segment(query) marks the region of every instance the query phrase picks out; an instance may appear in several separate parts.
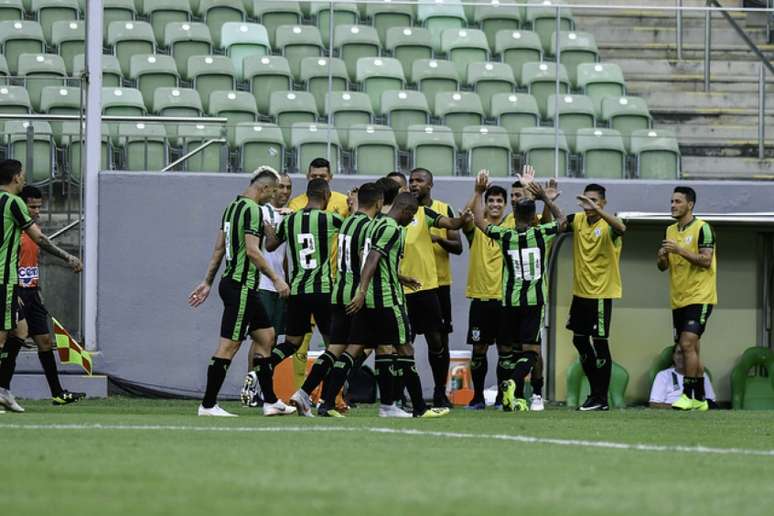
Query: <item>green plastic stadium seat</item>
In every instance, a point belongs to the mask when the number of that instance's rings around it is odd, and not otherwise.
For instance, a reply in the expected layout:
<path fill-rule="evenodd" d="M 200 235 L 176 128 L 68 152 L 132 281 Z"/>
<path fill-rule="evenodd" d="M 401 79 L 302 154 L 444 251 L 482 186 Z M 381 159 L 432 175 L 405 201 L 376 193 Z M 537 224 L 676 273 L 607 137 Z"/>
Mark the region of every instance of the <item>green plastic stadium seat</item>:
<path fill-rule="evenodd" d="M 550 48 L 551 38 L 556 29 L 556 9 L 552 4 L 551 0 L 529 0 L 529 5 L 526 10 L 526 20 L 529 25 L 540 37 L 543 48 L 546 49 Z M 570 8 L 560 8 L 560 31 L 569 31 L 574 29 L 574 19 Z"/>
<path fill-rule="evenodd" d="M 12 75 L 16 75 L 18 68 L 18 59 L 21 54 L 39 54 L 45 52 L 45 40 L 41 26 L 37 22 L 17 20 L 15 21 L 4 21 L 0 22 L 0 53 L 4 55 L 7 61 L 9 71 Z"/>
<path fill-rule="evenodd" d="M 327 95 L 325 107 L 325 113 L 328 117 L 329 122 L 337 129 L 339 139 L 346 149 L 348 147 L 348 130 L 350 126 L 357 125 L 370 124 L 373 116 L 373 112 L 371 100 L 365 93 L 344 91 L 346 92 L 332 92 Z"/>
<path fill-rule="evenodd" d="M 384 57 L 377 57 L 375 58 L 360 58 L 357 63 L 357 80 L 360 84 L 363 91 L 367 93 L 371 100 L 374 111 L 381 112 L 381 96 L 385 91 L 402 89 L 405 84 L 405 78 L 401 64 L 397 59 Z"/>
<path fill-rule="evenodd" d="M 324 34 L 323 43 L 326 48 L 329 46 L 328 36 L 330 32 L 331 14 L 331 4 L 327 3 L 313 2 L 310 9 L 312 17 L 316 20 L 316 25 L 322 34 Z M 334 31 L 337 26 L 346 25 L 356 25 L 358 20 L 358 6 L 354 3 L 341 3 L 337 2 L 333 4 L 333 25 Z"/>
<path fill-rule="evenodd" d="M 643 130 L 636 130 L 631 133 L 631 152 L 636 158 L 636 177 L 643 179 L 655 179 L 672 180 L 679 179 L 681 171 L 680 162 L 680 152 L 677 140 L 673 131 L 661 129 L 647 129 Z"/>
<path fill-rule="evenodd" d="M 462 144 L 462 132 L 465 127 L 481 125 L 484 119 L 484 110 L 480 99 L 477 94 L 469 92 L 443 92 L 436 95 L 434 113 L 443 120 L 444 124 L 449 126 L 454 134 L 457 145 L 460 148 Z"/>
<path fill-rule="evenodd" d="M 522 128 L 519 138 L 519 147 L 524 156 L 523 162 L 532 165 L 535 169 L 535 175 L 541 177 L 551 177 L 555 175 L 555 129 L 551 127 Z M 560 129 L 559 138 L 558 172 L 560 176 L 568 176 L 569 150 L 565 136 Z"/>
<path fill-rule="evenodd" d="M 275 170 L 283 170 L 285 145 L 283 139 L 282 131 L 275 124 L 255 123 L 239 123 L 236 129 L 235 146 L 239 151 L 239 169 L 244 172 L 251 172 L 262 165 L 272 166 Z"/>
<path fill-rule="evenodd" d="M 47 86 L 64 86 L 67 73 L 63 59 L 56 54 L 23 54 L 19 56 L 18 67 L 18 75 L 24 78 L 24 84 L 30 96 L 32 102 L 32 106 L 35 111 L 40 111 L 42 89 Z"/>
<path fill-rule="evenodd" d="M 263 114 L 269 114 L 269 97 L 273 91 L 285 91 L 290 90 L 293 82 L 288 61 L 284 57 L 278 56 L 256 55 L 247 57 L 244 61 L 244 78 L 250 82 L 251 90 L 257 101 L 258 111 Z"/>
<path fill-rule="evenodd" d="M 108 87 L 113 88 L 121 86 L 123 77 L 119 62 L 115 56 L 102 54 L 101 59 L 102 63 L 103 87 Z M 85 54 L 78 54 L 73 59 L 73 77 L 80 77 L 85 69 Z"/>
<path fill-rule="evenodd" d="M 338 50 L 340 58 L 346 63 L 347 69 L 351 81 L 357 80 L 357 62 L 360 58 L 369 57 L 375 57 L 379 56 L 380 44 L 376 30 L 372 27 L 360 25 L 340 25 L 335 28 L 334 39 L 334 48 Z"/>
<path fill-rule="evenodd" d="M 624 179 L 626 175 L 626 152 L 622 138 L 619 132 L 612 129 L 592 128 L 584 128 L 577 131 L 575 145 L 577 152 L 582 157 L 581 173 L 584 177 L 597 178 Z"/>
<path fill-rule="evenodd" d="M 497 121 L 497 125 L 505 128 L 508 134 L 513 152 L 519 152 L 519 140 L 521 129 L 539 126 L 540 115 L 536 100 L 532 95 L 526 94 L 501 94 L 493 95 L 491 114 Z"/>
<path fill-rule="evenodd" d="M 508 94 L 514 91 L 516 84 L 511 68 L 507 65 L 503 63 L 497 63 L 487 62 L 485 63 L 473 63 L 468 66 L 467 84 L 473 87 L 480 96 L 486 112 L 488 116 L 492 116 L 491 101 L 495 94 Z"/>
<path fill-rule="evenodd" d="M 68 179 L 75 183 L 80 183 L 82 166 L 81 163 L 81 151 L 83 146 L 83 142 L 82 138 L 85 138 L 85 124 L 74 121 L 67 121 L 62 123 L 61 133 L 62 144 L 65 156 L 64 163 Z M 102 126 L 101 149 L 101 170 L 107 170 L 111 168 L 109 134 L 109 129 L 104 123 Z"/>
<path fill-rule="evenodd" d="M 53 180 L 55 171 L 55 154 L 56 148 L 51 127 L 46 121 L 27 121 L 11 120 L 6 122 L 4 132 L 7 137 L 8 145 L 8 157 L 22 162 L 27 175 L 27 182 L 34 185 L 41 185 L 46 184 Z M 28 144 L 27 132 L 30 125 L 33 129 L 31 154 L 32 164 L 28 160 Z"/>
<path fill-rule="evenodd" d="M 240 91 L 213 91 L 210 95 L 207 111 L 209 115 L 214 116 L 227 118 L 227 136 L 230 146 L 234 146 L 235 130 L 237 124 L 244 122 L 255 122 L 258 115 L 257 107 L 255 98 L 251 93 Z"/>
<path fill-rule="evenodd" d="M 247 79 L 243 74 L 243 63 L 245 59 L 249 57 L 262 56 L 271 53 L 271 49 L 266 28 L 259 24 L 242 22 L 227 22 L 222 25 L 221 43 L 227 54 L 232 60 L 236 71 L 238 79 Z"/>
<path fill-rule="evenodd" d="M 175 61 L 171 56 L 165 55 L 133 55 L 130 61 L 130 78 L 136 81 L 137 87 L 141 92 L 145 101 L 146 107 L 150 110 L 153 101 L 154 91 L 158 88 L 164 87 L 173 88 L 178 86 L 179 76 Z"/>
<path fill-rule="evenodd" d="M 22 20 L 24 17 L 24 7 L 21 0 L 0 0 L 0 21 L 5 21 Z"/>
<path fill-rule="evenodd" d="M 227 162 L 228 148 L 227 143 L 213 143 L 184 161 L 182 165 L 185 171 L 194 172 L 225 172 L 227 168 Z M 178 141 L 183 153 L 186 154 L 208 141 L 222 138 L 221 128 L 212 124 L 183 124 L 176 127 Z"/>
<path fill-rule="evenodd" d="M 536 99 L 541 112 L 541 116 L 545 119 L 547 115 L 546 109 L 548 97 L 556 92 L 557 67 L 555 63 L 544 62 L 536 63 L 524 63 L 522 70 L 522 82 L 527 88 L 529 93 L 533 95 Z M 559 70 L 560 94 L 568 93 L 570 88 L 569 79 L 566 70 L 563 65 L 559 65 Z"/>
<path fill-rule="evenodd" d="M 674 346 L 670 345 L 665 347 L 654 360 L 647 374 L 648 385 L 651 387 L 658 373 L 673 366 L 673 352 Z M 704 373 L 711 381 L 713 375 L 705 366 Z"/>
<path fill-rule="evenodd" d="M 329 91 L 329 73 L 331 77 L 330 91 L 347 91 L 348 77 L 345 63 L 341 60 L 337 58 L 330 59 L 326 57 L 309 57 L 303 59 L 301 63 L 301 81 L 306 84 L 304 89 L 310 92 L 314 96 L 319 113 L 325 110 L 325 98 Z"/>
<path fill-rule="evenodd" d="M 11 74 L 9 74 L 7 62 L 4 55 L 0 54 L 0 78 L 0 84 L 7 84 L 8 80 L 7 77 Z"/>
<path fill-rule="evenodd" d="M 353 164 L 355 172 L 360 175 L 381 175 L 386 170 L 395 170 L 397 166 L 397 144 L 391 127 L 381 125 L 359 124 L 349 127 L 349 146 L 353 152 Z"/>
<path fill-rule="evenodd" d="M 64 60 L 68 75 L 72 75 L 73 71 L 73 60 L 76 55 L 84 54 L 85 50 L 85 22 L 72 20 L 70 21 L 55 21 L 52 26 L 51 33 L 51 42 L 56 51 Z"/>
<path fill-rule="evenodd" d="M 281 26 L 277 28 L 276 35 L 276 47 L 281 49 L 283 55 L 289 62 L 293 74 L 296 79 L 300 79 L 300 70 L 302 59 L 309 57 L 318 57 L 322 55 L 323 47 L 321 34 L 318 28 L 314 26 L 292 25 L 294 26 Z"/>
<path fill-rule="evenodd" d="M 599 54 L 595 39 L 593 34 L 587 32 L 563 31 L 560 34 L 560 61 L 567 69 L 570 80 L 573 87 L 577 87 L 577 69 L 580 64 L 592 64 L 598 61 Z M 553 36 L 550 51 L 550 56 L 556 56 L 556 42 Z"/>
<path fill-rule="evenodd" d="M 581 95 L 560 95 L 558 98 L 559 110 L 559 126 L 566 136 L 571 153 L 575 153 L 575 134 L 579 129 L 588 128 L 593 128 L 595 125 L 594 109 L 592 101 L 589 97 Z M 547 106 L 547 120 L 551 121 L 552 125 L 555 123 L 557 106 L 556 105 L 557 95 L 552 95 L 548 97 Z"/>
<path fill-rule="evenodd" d="M 451 129 L 445 126 L 420 124 L 409 126 L 407 137 L 407 148 L 412 151 L 412 166 L 416 168 L 425 168 L 433 170 L 434 175 L 439 176 L 445 175 L 450 176 L 455 175 L 456 165 L 456 145 Z"/>
<path fill-rule="evenodd" d="M 474 19 L 481 29 L 486 35 L 490 48 L 496 48 L 496 34 L 501 31 L 511 32 L 516 31 L 521 27 L 522 21 L 521 10 L 512 6 L 500 5 L 499 2 L 486 5 L 479 5 L 475 7 Z"/>
<path fill-rule="evenodd" d="M 164 43 L 175 60 L 180 74 L 185 77 L 189 76 L 187 67 L 189 59 L 194 56 L 209 55 L 212 53 L 212 40 L 209 29 L 204 23 L 183 22 L 183 23 L 174 22 L 167 24 L 165 30 Z"/>
<path fill-rule="evenodd" d="M 145 2 L 144 7 L 144 12 L 153 28 L 156 39 L 157 45 L 163 45 L 165 40 L 165 31 L 168 23 L 182 23 L 189 22 L 192 16 L 192 12 L 190 4 L 188 0 L 154 0 Z"/>
<path fill-rule="evenodd" d="M 103 87 L 102 92 L 102 111 L 103 115 L 125 116 L 144 116 L 146 113 L 146 108 L 140 91 L 133 88 L 113 88 Z M 113 143 L 117 143 L 118 131 L 119 123 L 113 122 L 106 122 L 102 124 L 107 126 Z"/>
<path fill-rule="evenodd" d="M 104 43 L 108 44 L 108 33 L 110 24 L 114 22 L 125 22 L 132 21 L 136 18 L 137 10 L 133 0 L 103 0 L 103 35 Z"/>
<path fill-rule="evenodd" d="M 393 27 L 387 31 L 385 47 L 392 55 L 392 56 L 400 61 L 404 70 L 404 75 L 412 82 L 417 81 L 412 75 L 412 64 L 420 60 L 430 60 L 433 54 L 432 41 L 432 36 L 429 30 L 423 28 L 411 27 Z"/>
<path fill-rule="evenodd" d="M 81 92 L 80 88 L 70 87 L 65 87 L 49 86 L 42 89 L 40 111 L 48 114 L 77 115 L 81 114 Z M 49 121 L 57 144 L 61 144 L 62 128 L 63 121 Z"/>
<path fill-rule="evenodd" d="M 155 123 L 137 122 L 135 123 L 120 123 L 118 129 L 118 142 L 123 151 L 123 162 L 127 171 L 158 171 L 168 164 L 168 154 L 167 135 L 162 123 Z"/>
<path fill-rule="evenodd" d="M 331 169 L 335 174 L 339 169 L 339 156 L 341 147 L 335 127 L 326 124 L 308 123 L 294 123 L 291 129 L 291 143 L 296 155 L 296 171 L 307 171 L 311 161 L 318 157 L 326 157 L 331 165 Z M 331 152 L 328 156 L 328 144 L 329 140 Z"/>
<path fill-rule="evenodd" d="M 474 175 L 480 170 L 484 169 L 489 170 L 492 176 L 506 177 L 511 175 L 511 147 L 510 140 L 504 128 L 493 126 L 468 126 L 463 129 L 462 136 L 462 149 L 468 153 L 468 169 L 469 175 Z"/>
<path fill-rule="evenodd" d="M 393 128 L 397 143 L 401 149 L 407 150 L 408 133 L 409 127 L 418 125 L 423 126 L 427 124 L 430 114 L 429 104 L 424 94 L 418 91 L 402 90 L 398 91 L 387 91 L 382 94 L 381 105 L 381 111 L 386 117 L 386 124 Z"/>
<path fill-rule="evenodd" d="M 466 26 L 467 21 L 463 6 L 459 0 L 423 0 L 418 3 L 417 10 L 417 19 L 423 26 L 430 30 L 433 36 L 433 47 L 436 52 L 442 52 L 441 41 L 441 36 L 443 31 L 447 29 L 459 29 Z"/>
<path fill-rule="evenodd" d="M 245 9 L 241 0 L 200 0 L 198 10 L 198 14 L 203 17 L 204 23 L 209 27 L 213 40 L 214 45 L 219 48 L 221 47 L 221 29 L 224 23 L 231 22 L 242 22 L 245 18 Z"/>
<path fill-rule="evenodd" d="M 309 92 L 274 91 L 270 97 L 270 107 L 269 111 L 276 123 L 282 130 L 286 143 L 291 141 L 291 130 L 293 125 L 297 123 L 314 123 L 319 115 L 314 98 Z"/>
<path fill-rule="evenodd" d="M 140 21 L 130 21 L 128 22 L 119 21 L 111 23 L 108 29 L 108 44 L 113 47 L 113 52 L 121 65 L 122 72 L 127 77 L 130 72 L 131 57 L 138 54 L 155 54 L 155 38 L 152 27 L 149 23 Z"/>
<path fill-rule="evenodd" d="M 193 89 L 171 87 L 161 87 L 154 90 L 151 112 L 160 116 L 191 117 L 198 117 L 202 115 L 203 111 L 203 105 L 199 93 Z"/>
<path fill-rule="evenodd" d="M 627 96 L 629 97 L 608 97 L 602 100 L 602 120 L 608 123 L 610 127 L 619 131 L 624 136 L 627 149 L 629 148 L 629 138 L 634 130 L 648 129 L 651 125 L 651 117 L 645 100 L 639 97 Z"/>
<path fill-rule="evenodd" d="M 479 30 L 462 28 L 464 29 L 447 29 L 442 32 L 442 50 L 456 66 L 459 79 L 464 80 L 467 75 L 467 66 L 472 63 L 488 61 L 489 49 L 485 34 Z"/>
<path fill-rule="evenodd" d="M 26 114 L 32 112 L 32 107 L 29 95 L 26 89 L 22 86 L 0 85 L 0 113 L 15 114 Z"/>
<path fill-rule="evenodd" d="M 590 388 L 588 380 L 583 371 L 579 361 L 575 360 L 569 367 L 566 374 L 566 388 L 567 396 L 566 403 L 568 408 L 575 408 L 579 406 L 590 392 Z M 629 373 L 619 364 L 613 361 L 610 385 L 608 391 L 608 400 L 610 408 L 625 408 L 625 394 L 629 379 Z"/>
<path fill-rule="evenodd" d="M 437 94 L 445 92 L 453 92 L 458 90 L 460 82 L 458 78 L 456 68 L 452 62 L 444 60 L 425 59 L 414 62 L 412 69 L 412 77 L 419 90 L 425 95 L 431 107 L 435 107 L 435 101 Z"/>
<path fill-rule="evenodd" d="M 209 102 L 210 94 L 215 91 L 225 91 L 234 89 L 235 79 L 235 72 L 232 61 L 228 58 L 224 56 L 193 56 L 188 59 L 187 70 L 188 68 L 188 76 L 193 82 L 193 86 L 199 93 L 203 102 L 205 111 L 209 106 Z"/>
<path fill-rule="evenodd" d="M 270 42 L 273 47 L 276 45 L 276 34 L 277 28 L 283 25 L 299 25 L 302 19 L 302 14 L 299 2 L 267 2 L 264 0 L 252 0 L 247 3 L 247 10 L 249 15 L 260 20 L 260 22 L 267 29 Z"/>
<path fill-rule="evenodd" d="M 32 0 L 32 10 L 37 13 L 37 19 L 41 26 L 46 40 L 49 44 L 53 44 L 52 37 L 52 27 L 55 22 L 63 20 L 65 21 L 76 20 L 79 18 L 79 6 L 77 0 Z"/>
<path fill-rule="evenodd" d="M 543 51 L 539 36 L 534 32 L 523 30 L 516 30 L 514 31 L 501 31 L 496 34 L 495 40 L 495 52 L 500 58 L 502 62 L 509 65 L 513 71 L 515 78 L 519 84 L 524 84 L 522 73 L 523 67 L 526 63 L 541 62 L 543 58 Z"/>
<path fill-rule="evenodd" d="M 374 4 L 366 4 L 366 12 L 377 32 L 383 45 L 387 46 L 388 36 L 388 31 L 395 28 L 403 29 L 412 27 L 414 25 L 415 13 L 414 6 L 408 5 L 397 5 L 385 2 Z"/>
<path fill-rule="evenodd" d="M 597 118 L 601 118 L 602 112 L 602 100 L 606 97 L 620 97 L 625 95 L 625 84 L 623 74 L 619 65 L 612 63 L 583 63 L 578 65 L 577 70 L 577 84 L 579 89 L 586 95 L 590 96 L 594 102 Z"/>
<path fill-rule="evenodd" d="M 774 377 L 774 355 L 770 349 L 762 347 L 750 347 L 743 353 L 738 363 L 731 372 L 731 384 L 732 408 L 738 410 L 769 410 L 774 409 L 774 385 L 771 384 Z M 768 372 L 766 376 L 763 371 Z"/>

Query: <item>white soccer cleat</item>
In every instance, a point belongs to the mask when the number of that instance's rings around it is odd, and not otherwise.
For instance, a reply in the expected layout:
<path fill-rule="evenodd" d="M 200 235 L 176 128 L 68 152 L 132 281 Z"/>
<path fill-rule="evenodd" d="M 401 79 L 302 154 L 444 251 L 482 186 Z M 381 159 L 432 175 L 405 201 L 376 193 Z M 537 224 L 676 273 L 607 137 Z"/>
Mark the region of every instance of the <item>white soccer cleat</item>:
<path fill-rule="evenodd" d="M 391 405 L 380 405 L 378 413 L 379 417 L 392 418 L 409 418 L 413 417 L 411 414 L 403 410 L 395 404 Z"/>
<path fill-rule="evenodd" d="M 242 406 L 247 407 L 252 407 L 257 406 L 254 402 L 257 392 L 257 374 L 253 371 L 251 371 L 246 375 L 240 395 Z"/>
<path fill-rule="evenodd" d="M 312 410 L 312 403 L 310 397 L 303 389 L 299 389 L 290 397 L 289 403 L 297 409 L 297 415 L 305 417 L 314 417 Z"/>
<path fill-rule="evenodd" d="M 15 399 L 14 395 L 8 389 L 0 387 L 0 405 L 2 405 L 12 412 L 22 413 L 25 412 L 25 409 L 19 405 Z"/>
<path fill-rule="evenodd" d="M 236 415 L 228 412 L 221 408 L 217 404 L 210 408 L 206 408 L 200 405 L 198 409 L 198 416 L 203 416 L 226 417 L 237 417 Z"/>
<path fill-rule="evenodd" d="M 273 403 L 264 403 L 263 408 L 263 416 L 273 416 L 290 415 L 296 412 L 296 408 L 285 404 L 281 400 L 277 400 L 277 402 Z"/>
<path fill-rule="evenodd" d="M 544 404 L 542 396 L 533 394 L 530 399 L 530 411 L 544 411 Z"/>

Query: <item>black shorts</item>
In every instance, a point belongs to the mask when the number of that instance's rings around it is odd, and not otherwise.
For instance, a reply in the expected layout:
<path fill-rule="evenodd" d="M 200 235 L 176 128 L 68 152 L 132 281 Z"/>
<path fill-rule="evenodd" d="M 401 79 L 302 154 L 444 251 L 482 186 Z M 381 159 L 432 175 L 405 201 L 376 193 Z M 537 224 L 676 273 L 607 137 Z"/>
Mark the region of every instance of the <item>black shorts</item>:
<path fill-rule="evenodd" d="M 604 299 L 596 299 L 573 296 L 568 321 L 566 325 L 567 329 L 573 331 L 574 334 L 584 336 L 591 336 L 592 338 L 607 339 L 609 336 L 612 308 L 612 299 L 608 298 Z"/>
<path fill-rule="evenodd" d="M 43 304 L 38 288 L 19 288 L 18 290 L 20 303 L 19 304 L 18 321 L 26 320 L 28 328 L 29 336 L 48 335 L 50 331 L 48 323 L 48 312 Z"/>
<path fill-rule="evenodd" d="M 438 286 L 438 295 L 441 311 L 442 322 L 441 327 L 441 332 L 448 334 L 453 333 L 451 297 L 451 285 Z"/>
<path fill-rule="evenodd" d="M 490 300 L 472 299 L 470 305 L 468 323 L 467 343 L 473 345 L 491 345 L 496 342 L 500 321 L 500 311 L 502 307 L 500 300 Z"/>
<path fill-rule="evenodd" d="M 221 324 L 221 338 L 239 342 L 245 339 L 246 335 L 256 330 L 273 327 L 261 302 L 258 291 L 247 287 L 235 281 L 228 279 L 221 279 L 219 286 L 219 294 L 223 302 L 224 307 Z"/>
<path fill-rule="evenodd" d="M 395 306 L 384 308 L 363 308 L 352 317 L 351 330 L 349 337 L 349 344 L 362 345 L 367 348 L 374 348 L 378 346 L 396 346 L 408 343 L 410 335 L 409 320 L 404 306 Z"/>
<path fill-rule="evenodd" d="M 443 318 L 441 310 L 441 306 L 438 293 L 438 289 L 432 289 L 406 295 L 406 306 L 411 328 L 411 341 L 418 334 L 423 334 L 436 332 L 440 332 L 442 328 Z"/>
<path fill-rule="evenodd" d="M 673 331 L 674 341 L 678 343 L 681 333 L 686 332 L 690 332 L 700 336 L 705 332 L 707 322 L 713 310 L 714 306 L 710 304 L 694 304 L 672 310 L 673 319 Z"/>
<path fill-rule="evenodd" d="M 287 303 L 287 314 L 286 335 L 293 337 L 303 336 L 310 332 L 312 328 L 311 320 L 313 315 L 316 324 L 321 334 L 327 337 L 329 334 L 331 323 L 331 294 L 299 294 L 290 296 Z"/>
<path fill-rule="evenodd" d="M 500 309 L 499 329 L 497 337 L 497 342 L 498 346 L 511 346 L 515 344 L 537 344 L 540 340 L 540 333 L 542 324 L 543 306 L 535 306 L 513 307 L 501 306 Z"/>
<path fill-rule="evenodd" d="M 330 344 L 349 344 L 353 317 L 347 314 L 345 305 L 336 304 L 332 306 L 331 313 L 331 319 L 329 341 Z"/>
<path fill-rule="evenodd" d="M 15 285 L 0 284 L 0 317 L 2 317 L 0 330 L 5 331 L 10 331 L 15 329 L 18 321 L 19 303 L 18 293 L 19 287 Z"/>
<path fill-rule="evenodd" d="M 275 331 L 275 335 L 285 335 L 287 300 L 280 297 L 278 293 L 273 291 L 263 289 L 259 291 L 260 300 Z"/>

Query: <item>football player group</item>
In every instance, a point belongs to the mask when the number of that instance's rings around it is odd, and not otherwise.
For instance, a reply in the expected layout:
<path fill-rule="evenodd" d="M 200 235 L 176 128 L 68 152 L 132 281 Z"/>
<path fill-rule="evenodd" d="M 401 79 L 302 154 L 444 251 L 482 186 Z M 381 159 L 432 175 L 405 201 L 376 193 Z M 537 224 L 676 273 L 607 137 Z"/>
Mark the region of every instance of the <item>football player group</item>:
<path fill-rule="evenodd" d="M 532 167 L 526 165 L 509 191 L 489 181 L 489 172 L 481 171 L 471 182 L 473 194 L 462 212 L 432 197 L 433 173 L 420 167 L 406 175 L 396 172 L 359 186 L 347 195 L 330 191 L 331 169 L 326 159 L 316 159 L 308 169 L 306 193 L 291 199 L 291 178 L 268 167 L 258 168 L 246 189 L 226 207 L 204 280 L 189 295 L 190 306 L 198 307 L 207 299 L 223 258 L 227 261 L 218 288 L 223 305 L 219 343 L 207 369 L 205 394 L 197 414 L 204 416 L 234 416 L 217 405 L 217 397 L 233 358 L 246 336 L 250 335 L 249 369 L 241 394 L 245 406 L 262 405 L 264 415 L 313 415 L 312 393 L 321 386 L 318 416 L 345 417 L 336 403 L 337 395 L 368 354 L 374 353 L 381 417 L 442 417 L 452 408 L 445 392 L 450 361 L 449 338 L 452 328 L 450 254 L 462 254 L 461 231 L 470 245 L 466 295 L 470 300 L 467 341 L 472 346 L 471 371 L 474 395 L 467 408 L 483 411 L 488 346 L 496 345 L 498 390 L 495 405 L 506 411 L 543 410 L 543 362 L 540 343 L 547 292 L 547 261 L 554 238 L 565 231 L 573 234 L 574 273 L 573 296 L 567 323 L 591 392 L 578 411 L 606 411 L 612 366 L 609 338 L 613 299 L 623 296 L 619 263 L 626 225 L 606 210 L 606 189 L 590 183 L 577 198 L 580 211 L 566 216 L 554 202 L 559 195 L 556 182 L 537 183 Z M 697 193 L 689 187 L 677 186 L 671 198 L 671 214 L 676 223 L 669 226 L 655 256 L 658 270 L 669 271 L 674 334 L 685 356 L 686 374 L 683 393 L 673 409 L 707 411 L 699 341 L 717 299 L 715 241 L 711 226 L 692 215 Z M 273 385 L 273 373 L 281 362 L 298 352 L 315 323 L 326 347 L 287 404 L 277 398 Z M 424 334 L 434 385 L 432 408 L 426 403 L 414 358 L 414 340 Z M 525 391 L 528 377 L 532 393 L 528 401 Z M 401 404 L 406 390 L 411 402 Z M 512 210 L 506 214 L 509 196 Z"/>

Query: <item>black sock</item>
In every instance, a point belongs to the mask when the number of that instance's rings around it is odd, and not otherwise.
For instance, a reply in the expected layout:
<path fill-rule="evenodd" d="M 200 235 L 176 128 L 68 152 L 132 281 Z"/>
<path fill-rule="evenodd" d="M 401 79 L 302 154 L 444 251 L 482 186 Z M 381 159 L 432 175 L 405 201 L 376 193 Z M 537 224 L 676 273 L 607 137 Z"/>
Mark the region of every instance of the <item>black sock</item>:
<path fill-rule="evenodd" d="M 607 339 L 593 339 L 596 358 L 595 362 L 597 387 L 596 390 L 599 397 L 606 400 L 610 384 L 612 368 L 612 359 L 610 351 L 609 344 Z"/>
<path fill-rule="evenodd" d="M 231 360 L 217 357 L 212 357 L 207 370 L 207 382 L 204 397 L 201 404 L 205 408 L 211 408 L 217 404 L 217 396 L 225 379 Z"/>
<path fill-rule="evenodd" d="M 257 354 L 254 354 L 252 359 L 251 364 L 252 368 L 255 369 L 258 365 L 261 358 L 261 356 Z"/>
<path fill-rule="evenodd" d="M 590 337 L 579 335 L 573 335 L 573 343 L 578 351 L 581 366 L 590 385 L 591 390 L 590 395 L 595 397 L 597 394 L 595 388 L 597 384 L 596 379 L 597 375 L 595 362 L 596 358 L 595 354 L 590 342 Z"/>
<path fill-rule="evenodd" d="M 393 401 L 398 402 L 404 400 L 404 394 L 405 386 L 402 368 L 398 360 L 399 357 L 396 353 L 392 355 L 393 365 L 391 370 L 393 374 Z"/>
<path fill-rule="evenodd" d="M 496 368 L 496 372 L 498 393 L 497 399 L 499 400 L 502 398 L 501 385 L 503 382 L 509 378 L 512 365 L 511 362 L 513 355 L 512 351 L 498 354 L 498 360 Z"/>
<path fill-rule="evenodd" d="M 534 395 L 542 396 L 542 391 L 544 384 L 544 378 L 537 378 L 532 376 L 530 382 Z"/>
<path fill-rule="evenodd" d="M 12 335 L 8 335 L 7 339 L 4 346 L 0 352 L 0 387 L 8 389 L 10 388 L 10 383 L 15 370 L 17 356 L 24 343 L 22 339 Z"/>
<path fill-rule="evenodd" d="M 704 379 L 703 375 L 698 377 L 694 377 L 694 399 L 698 401 L 705 401 L 705 396 Z"/>
<path fill-rule="evenodd" d="M 277 398 L 274 392 L 273 381 L 273 374 L 272 357 L 259 357 L 257 360 L 257 366 L 253 369 L 256 373 L 261 390 L 262 397 L 265 402 L 270 404 L 277 402 Z"/>
<path fill-rule="evenodd" d="M 393 396 L 394 384 L 394 377 L 393 373 L 394 365 L 393 355 L 377 354 L 375 357 L 375 369 L 379 390 L 380 402 L 384 405 L 391 405 L 394 400 Z"/>
<path fill-rule="evenodd" d="M 486 353 L 481 354 L 473 354 L 471 360 L 471 365 L 470 365 L 473 387 L 474 389 L 473 402 L 480 402 L 484 400 L 484 388 L 486 375 L 488 371 L 488 362 Z"/>
<path fill-rule="evenodd" d="M 308 394 L 311 394 L 318 385 L 323 381 L 337 359 L 330 351 L 325 351 L 315 362 L 301 388 Z"/>
<path fill-rule="evenodd" d="M 271 367 L 274 368 L 286 358 L 296 352 L 297 348 L 291 344 L 286 341 L 275 346 L 272 351 L 270 358 L 271 358 Z"/>
<path fill-rule="evenodd" d="M 336 361 L 333 365 L 324 383 L 321 398 L 325 408 L 330 409 L 335 407 L 335 400 L 338 393 L 343 387 L 351 371 L 355 370 L 354 365 L 357 361 L 349 354 L 345 351 Z"/>
<path fill-rule="evenodd" d="M 421 382 L 415 366 L 415 361 L 413 356 L 400 356 L 397 361 L 401 366 L 405 385 L 409 393 L 412 403 L 413 411 L 415 415 L 421 415 L 428 409 L 423 398 Z"/>
<path fill-rule="evenodd" d="M 524 389 L 526 377 L 532 370 L 538 358 L 537 352 L 532 351 L 527 351 L 522 353 L 514 360 L 511 374 L 511 378 L 516 382 L 516 398 L 523 399 L 524 397 Z"/>
<path fill-rule="evenodd" d="M 51 392 L 52 397 L 59 397 L 62 393 L 63 389 L 59 381 L 57 368 L 53 350 L 43 352 L 39 351 L 38 356 Z"/>
<path fill-rule="evenodd" d="M 448 376 L 449 358 L 448 359 L 449 354 L 448 349 L 441 347 L 434 349 L 428 349 L 428 359 L 431 369 L 434 382 L 434 394 L 445 393 L 447 376 Z"/>
<path fill-rule="evenodd" d="M 692 399 L 694 395 L 694 390 L 695 378 L 686 376 L 685 375 L 683 383 L 683 394 Z"/>

